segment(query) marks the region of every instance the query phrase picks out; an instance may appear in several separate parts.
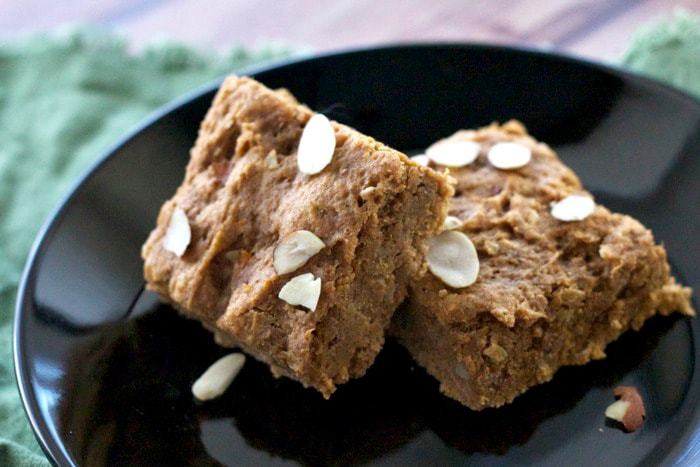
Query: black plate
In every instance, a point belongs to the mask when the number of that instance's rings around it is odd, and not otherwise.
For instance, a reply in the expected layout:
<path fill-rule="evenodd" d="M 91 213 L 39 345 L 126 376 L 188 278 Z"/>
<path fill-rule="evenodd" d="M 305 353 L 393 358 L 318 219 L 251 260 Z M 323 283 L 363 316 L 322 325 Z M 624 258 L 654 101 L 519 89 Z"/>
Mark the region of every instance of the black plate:
<path fill-rule="evenodd" d="M 406 465 L 415 461 L 438 465 L 471 464 L 614 465 L 673 463 L 700 464 L 699 381 L 697 367 L 698 320 L 654 318 L 640 333 L 630 333 L 609 347 L 609 358 L 580 368 L 563 369 L 551 383 L 535 388 L 506 408 L 475 413 L 438 394 L 437 385 L 391 341 L 365 377 L 342 387 L 330 402 L 288 380 L 274 380 L 263 365 L 250 361 L 224 397 L 208 404 L 194 403 L 189 386 L 216 357 L 224 353 L 196 323 L 184 320 L 142 290 L 140 247 L 153 225 L 159 206 L 179 184 L 200 121 L 213 96 L 214 85 L 160 112 L 119 144 L 85 176 L 47 224 L 28 263 L 18 299 L 15 339 L 16 371 L 25 407 L 39 441 L 50 459 L 60 464 L 101 465 L 146 464 L 350 464 Z M 308 105 L 402 150 L 421 148 L 455 130 L 513 118 L 521 119 L 536 137 L 551 143 L 603 204 L 641 219 L 664 242 L 679 278 L 700 291 L 700 103 L 660 84 L 609 68 L 554 55 L 490 46 L 441 45 L 395 47 L 351 52 L 295 62 L 253 73 L 270 87 L 287 87 Z M 627 435 L 605 423 L 603 411 L 612 400 L 611 388 L 622 382 L 638 386 L 647 404 L 648 418 L 642 431 Z"/>

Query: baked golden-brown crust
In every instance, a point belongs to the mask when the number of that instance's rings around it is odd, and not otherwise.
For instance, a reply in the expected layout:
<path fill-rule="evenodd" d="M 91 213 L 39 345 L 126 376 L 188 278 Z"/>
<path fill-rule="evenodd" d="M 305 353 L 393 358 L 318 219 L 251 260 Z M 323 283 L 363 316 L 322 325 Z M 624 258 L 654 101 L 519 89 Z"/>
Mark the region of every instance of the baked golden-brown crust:
<path fill-rule="evenodd" d="M 223 345 L 240 347 L 271 366 L 274 374 L 289 376 L 330 396 L 338 384 L 363 374 L 381 348 L 391 315 L 405 296 L 408 280 L 424 274 L 425 239 L 439 230 L 452 189 L 443 175 L 414 163 L 404 155 L 344 125 L 332 123 L 336 136 L 336 149 L 331 164 L 317 175 L 303 175 L 297 168 L 296 152 L 302 130 L 313 113 L 285 91 L 273 91 L 248 78 L 229 77 L 222 85 L 200 129 L 182 185 L 161 210 L 156 227 L 143 247 L 144 271 L 148 286 L 187 316 L 201 321 Z M 279 276 L 273 268 L 273 251 L 280 238 L 298 230 L 310 230 L 324 242 L 326 247 L 295 272 Z M 322 279 L 322 291 L 316 311 L 290 306 L 278 298 L 279 289 L 292 277 L 308 272 Z M 193 238 L 181 259 L 163 248 L 162 242 L 172 213 L 177 206 L 186 212 Z"/>
<path fill-rule="evenodd" d="M 474 131 L 459 131 L 448 139 L 475 141 L 482 145 L 481 155 L 472 165 L 450 171 L 457 181 L 456 192 L 449 212 L 464 222 L 460 229 L 470 237 L 477 249 L 480 260 L 480 272 L 476 283 L 464 289 L 452 289 L 430 274 L 412 285 L 408 303 L 395 315 L 391 331 L 422 366 L 438 379 L 445 394 L 474 409 L 499 406 L 509 402 L 532 386 L 550 380 L 560 366 L 582 364 L 605 356 L 604 347 L 630 328 L 637 330 L 655 313 L 668 314 L 675 310 L 691 316 L 690 289 L 679 286 L 670 275 L 664 247 L 655 244 L 651 232 L 629 216 L 613 213 L 598 205 L 591 215 L 582 221 L 564 222 L 551 217 L 550 205 L 571 194 L 586 194 L 575 174 L 561 162 L 549 147 L 532 139 L 520 123 L 512 121 L 500 126 L 496 124 Z M 489 164 L 485 154 L 494 143 L 515 141 L 532 149 L 532 161 L 518 170 L 498 170 Z"/>

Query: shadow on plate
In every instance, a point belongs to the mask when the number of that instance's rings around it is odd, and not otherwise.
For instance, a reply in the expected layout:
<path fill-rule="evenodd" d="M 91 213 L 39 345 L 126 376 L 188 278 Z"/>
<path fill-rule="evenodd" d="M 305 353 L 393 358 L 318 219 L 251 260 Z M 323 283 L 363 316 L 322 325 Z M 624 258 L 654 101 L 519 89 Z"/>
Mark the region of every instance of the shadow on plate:
<path fill-rule="evenodd" d="M 337 465 L 365 463 L 400 450 L 425 430 L 432 430 L 445 444 L 466 453 L 504 454 L 513 446 L 525 444 L 541 421 L 568 411 L 594 386 L 609 387 L 639 365 L 677 320 L 654 319 L 639 333 L 628 333 L 608 348 L 609 358 L 578 368 L 565 368 L 551 382 L 533 389 L 505 408 L 474 412 L 439 394 L 436 381 L 415 365 L 404 350 L 390 341 L 365 377 L 343 386 L 329 401 L 289 380 L 272 378 L 266 366 L 250 359 L 228 392 L 219 399 L 202 405 L 193 401 L 190 391 L 191 384 L 215 359 L 228 351 L 217 347 L 198 323 L 182 319 L 168 307 L 160 304 L 144 315 L 92 331 L 73 353 L 73 363 L 66 378 L 66 397 L 59 405 L 60 432 L 79 463 L 87 465 L 179 464 L 216 465 L 207 447 L 214 443 L 262 462 L 276 457 L 310 465 Z M 211 420 L 227 424 L 227 430 L 201 430 Z"/>

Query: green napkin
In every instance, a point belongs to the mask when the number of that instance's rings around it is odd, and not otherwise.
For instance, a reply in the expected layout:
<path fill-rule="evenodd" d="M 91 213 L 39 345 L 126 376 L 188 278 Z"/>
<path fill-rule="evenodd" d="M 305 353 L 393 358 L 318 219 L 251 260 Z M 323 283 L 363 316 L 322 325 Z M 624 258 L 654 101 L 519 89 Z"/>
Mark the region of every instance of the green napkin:
<path fill-rule="evenodd" d="M 11 355 L 11 325 L 16 288 L 25 259 L 34 237 L 46 216 L 80 173 L 114 141 L 156 108 L 216 77 L 255 62 L 280 56 L 285 51 L 269 49 L 250 53 L 237 48 L 226 56 L 207 56 L 176 44 L 162 44 L 135 55 L 129 54 L 124 41 L 104 33 L 81 31 L 59 35 L 42 35 L 0 45 L 0 259 L 0 409 L 0 466 L 47 464 L 29 428 L 17 394 Z M 622 63 L 637 71 L 671 82 L 700 95 L 700 21 L 686 14 L 678 14 L 669 20 L 642 31 L 637 35 Z"/>
<path fill-rule="evenodd" d="M 695 95 L 700 97 L 700 16 L 693 15 L 679 9 L 668 19 L 641 28 L 635 35 L 631 44 L 622 59 L 622 65 L 634 71 L 667 82 Z"/>
<path fill-rule="evenodd" d="M 112 35 L 82 30 L 62 34 L 42 35 L 0 45 L 0 259 L 0 408 L 0 466 L 47 464 L 26 421 L 15 384 L 11 353 L 11 324 L 16 290 L 23 265 L 36 233 L 50 211 L 82 171 L 123 134 L 157 108 L 215 78 L 255 62 L 285 55 L 285 50 L 271 48 L 254 52 L 236 49 L 223 56 L 207 56 L 182 46 L 170 43 L 160 44 L 135 55 L 128 52 L 126 42 Z"/>

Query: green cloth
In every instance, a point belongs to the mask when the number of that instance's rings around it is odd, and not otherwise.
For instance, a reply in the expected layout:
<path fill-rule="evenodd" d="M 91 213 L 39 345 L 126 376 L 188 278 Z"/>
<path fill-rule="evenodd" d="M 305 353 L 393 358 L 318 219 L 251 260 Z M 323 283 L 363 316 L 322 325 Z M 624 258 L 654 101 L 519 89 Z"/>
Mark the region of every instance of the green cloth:
<path fill-rule="evenodd" d="M 35 441 L 22 410 L 15 385 L 11 354 L 11 324 L 16 290 L 22 267 L 36 232 L 49 212 L 80 173 L 114 141 L 156 108 L 214 78 L 256 61 L 280 55 L 283 51 L 267 50 L 249 54 L 239 48 L 224 56 L 206 56 L 175 44 L 164 44 L 135 55 L 129 54 L 125 42 L 110 35 L 84 31 L 70 34 L 36 36 L 11 43 L 0 44 L 0 259 L 0 420 L 0 465 L 45 465 L 46 461 Z M 663 79 L 700 94 L 700 22 L 695 18 L 681 14 L 640 32 L 622 62 L 633 69 Z"/>
<path fill-rule="evenodd" d="M 641 28 L 635 35 L 631 44 L 622 59 L 622 65 L 634 71 L 660 80 L 665 81 L 700 97 L 700 17 L 683 11 L 678 11 L 667 19 Z"/>
<path fill-rule="evenodd" d="M 108 34 L 82 30 L 69 33 L 36 36 L 0 45 L 0 259 L 0 408 L 0 466 L 47 464 L 25 418 L 16 387 L 11 354 L 11 325 L 16 289 L 25 260 L 36 233 L 50 211 L 80 173 L 124 133 L 159 107 L 217 77 L 250 64 L 283 55 L 284 49 L 266 49 L 251 53 L 238 48 L 223 56 L 207 56 L 179 45 L 168 43 L 152 47 L 136 55 L 129 53 L 125 41 Z"/>

